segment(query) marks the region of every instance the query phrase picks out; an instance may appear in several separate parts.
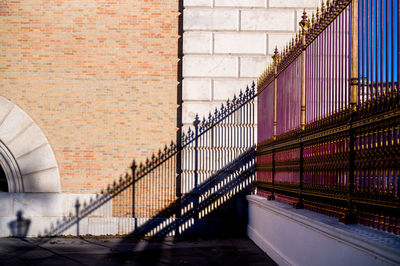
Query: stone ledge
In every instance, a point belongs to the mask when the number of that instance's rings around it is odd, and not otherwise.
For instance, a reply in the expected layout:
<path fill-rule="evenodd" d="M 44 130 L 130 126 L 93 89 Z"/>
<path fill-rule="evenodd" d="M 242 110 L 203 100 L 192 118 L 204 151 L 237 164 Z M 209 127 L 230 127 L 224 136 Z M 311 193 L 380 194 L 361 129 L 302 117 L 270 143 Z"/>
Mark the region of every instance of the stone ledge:
<path fill-rule="evenodd" d="M 362 265 L 396 265 L 400 263 L 400 238 L 393 234 L 383 232 L 360 225 L 346 225 L 339 223 L 337 219 L 307 210 L 295 210 L 289 205 L 277 202 L 272 202 L 262 197 L 253 195 L 247 197 L 249 204 L 249 216 L 248 233 L 250 238 L 254 241 L 277 262 L 283 265 L 334 265 L 351 265 L 355 263 Z M 314 255 L 311 257 L 303 256 L 306 254 Z M 336 257 L 332 254 L 340 254 L 340 257 Z"/>

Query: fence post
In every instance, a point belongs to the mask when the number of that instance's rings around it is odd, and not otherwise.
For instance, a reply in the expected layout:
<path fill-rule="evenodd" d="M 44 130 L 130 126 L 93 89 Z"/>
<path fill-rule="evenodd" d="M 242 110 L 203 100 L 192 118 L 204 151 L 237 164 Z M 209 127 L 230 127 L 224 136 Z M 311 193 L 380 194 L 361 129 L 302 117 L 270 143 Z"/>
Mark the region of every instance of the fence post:
<path fill-rule="evenodd" d="M 195 143 L 194 152 L 194 192 L 195 196 L 194 203 L 195 217 L 199 219 L 199 200 L 198 181 L 198 140 L 199 136 L 198 127 L 200 121 L 198 116 L 197 113 L 195 119 L 193 123 L 194 127 L 194 134 L 195 132 L 194 139 L 194 145 Z"/>
<path fill-rule="evenodd" d="M 277 134 L 277 68 L 279 57 L 278 47 L 275 47 L 273 58 L 274 76 L 274 86 L 273 107 L 273 142 L 275 142 Z M 275 189 L 274 191 L 275 185 L 275 150 L 273 147 L 272 152 L 272 188 L 271 195 L 267 197 L 269 201 L 270 200 L 275 200 Z"/>
<path fill-rule="evenodd" d="M 300 129 L 301 129 L 299 137 L 301 141 L 303 134 L 305 127 L 305 113 L 306 109 L 305 96 L 305 89 L 306 82 L 305 84 L 306 54 L 306 33 L 309 28 L 309 22 L 307 19 L 307 15 L 304 9 L 302 19 L 299 23 L 301 30 L 301 45 L 302 49 L 301 58 L 301 97 L 300 120 Z M 303 184 L 303 174 L 304 170 L 303 163 L 303 143 L 304 142 L 300 141 L 299 160 L 299 189 L 298 202 L 293 205 L 295 209 L 300 209 L 304 208 L 302 196 Z"/>
<path fill-rule="evenodd" d="M 350 50 L 351 55 L 350 62 L 350 108 L 351 114 L 349 124 L 350 127 L 349 132 L 349 171 L 348 192 L 347 211 L 344 216 L 339 219 L 342 223 L 348 224 L 357 223 L 357 219 L 356 215 L 354 211 L 353 196 L 354 185 L 355 165 L 355 149 L 354 144 L 355 134 L 354 129 L 352 126 L 355 116 L 355 112 L 357 108 L 358 96 L 358 87 L 359 83 L 358 70 L 358 0 L 353 0 L 351 4 L 351 35 L 350 39 L 351 41 Z"/>
<path fill-rule="evenodd" d="M 358 100 L 358 87 L 359 83 L 358 70 L 358 0 L 353 0 L 351 4 L 352 6 L 351 17 L 351 47 L 350 72 L 351 70 L 350 77 L 350 106 L 352 111 L 356 111 Z"/>
<path fill-rule="evenodd" d="M 274 92 L 273 115 L 273 138 L 274 142 L 276 140 L 277 132 L 277 68 L 279 56 L 278 48 L 276 46 L 275 49 L 273 57 L 274 75 Z"/>
<path fill-rule="evenodd" d="M 136 169 L 137 168 L 135 160 L 134 159 L 131 166 L 132 174 L 132 217 L 135 218 L 135 185 Z M 136 223 L 136 220 L 135 221 Z"/>
<path fill-rule="evenodd" d="M 306 58 L 306 33 L 309 28 L 309 23 L 307 19 L 307 15 L 305 10 L 304 9 L 302 19 L 299 23 L 300 26 L 302 30 L 301 35 L 302 48 L 301 59 L 301 64 L 302 62 L 301 69 L 301 104 L 300 125 L 302 132 L 305 128 L 305 113 L 306 109 L 305 90 L 305 80 Z"/>

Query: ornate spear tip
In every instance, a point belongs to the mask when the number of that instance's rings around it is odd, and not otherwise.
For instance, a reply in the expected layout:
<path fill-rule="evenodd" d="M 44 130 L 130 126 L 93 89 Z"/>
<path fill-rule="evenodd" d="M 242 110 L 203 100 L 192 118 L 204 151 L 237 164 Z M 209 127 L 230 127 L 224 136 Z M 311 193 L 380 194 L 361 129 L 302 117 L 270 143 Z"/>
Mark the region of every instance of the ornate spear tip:
<path fill-rule="evenodd" d="M 307 31 L 309 27 L 309 23 L 307 19 L 308 18 L 307 15 L 306 11 L 304 8 L 302 19 L 299 23 L 299 24 L 303 31 Z"/>
<path fill-rule="evenodd" d="M 316 18 L 317 20 L 320 16 L 319 8 L 317 6 L 316 13 Z"/>
<path fill-rule="evenodd" d="M 303 11 L 302 20 L 306 20 L 307 18 L 307 13 L 305 8 Z"/>
<path fill-rule="evenodd" d="M 312 15 L 311 22 L 314 26 L 315 22 L 315 13 L 313 12 Z"/>
<path fill-rule="evenodd" d="M 322 1 L 321 8 L 321 12 L 324 13 L 326 9 L 324 1 Z"/>
<path fill-rule="evenodd" d="M 278 52 L 278 47 L 276 46 L 274 50 L 274 55 L 278 55 L 279 51 Z"/>
<path fill-rule="evenodd" d="M 274 51 L 274 55 L 272 56 L 274 64 L 275 62 L 276 64 L 279 58 L 279 52 L 277 46 L 276 46 Z"/>

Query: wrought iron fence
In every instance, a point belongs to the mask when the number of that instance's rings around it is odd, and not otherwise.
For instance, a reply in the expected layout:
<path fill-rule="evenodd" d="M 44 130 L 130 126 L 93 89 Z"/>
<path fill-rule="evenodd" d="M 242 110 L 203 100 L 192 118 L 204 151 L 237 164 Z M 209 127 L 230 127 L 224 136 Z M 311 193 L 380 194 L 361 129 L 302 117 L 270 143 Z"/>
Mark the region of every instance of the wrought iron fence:
<path fill-rule="evenodd" d="M 172 143 L 152 156 L 145 164 L 141 164 L 133 169 L 134 178 L 130 183 L 113 201 L 113 215 L 119 217 L 162 217 L 167 213 L 162 211 L 175 202 L 177 212 L 172 218 L 181 217 L 183 209 L 177 205 L 182 197 L 188 194 L 198 197 L 197 188 L 235 159 L 242 153 L 255 145 L 255 84 L 249 87 L 244 92 L 240 91 L 238 97 L 234 96 L 232 100 L 228 100 L 226 104 L 222 104 L 220 109 L 216 108 L 213 114 L 209 113 L 208 118 L 204 117 L 200 122 L 198 115 L 187 133 L 183 133 L 178 145 Z"/>
<path fill-rule="evenodd" d="M 212 114 L 200 121 L 197 115 L 192 128 L 188 129 L 187 133 L 182 135 L 177 144 L 173 142 L 160 150 L 144 163 L 137 165 L 135 160 L 132 164 L 130 173 L 126 173 L 88 202 L 83 203 L 77 202 L 76 215 L 59 221 L 55 225 L 44 231 L 43 236 L 52 236 L 61 234 L 73 226 L 78 225 L 82 219 L 88 216 L 104 205 L 112 201 L 112 217 L 131 218 L 126 220 L 127 227 L 136 235 L 153 237 L 182 234 L 194 226 L 196 219 L 206 217 L 234 199 L 238 195 L 243 195 L 251 193 L 255 190 L 255 146 L 256 142 L 255 121 L 255 83 L 251 87 L 229 100 Z"/>
<path fill-rule="evenodd" d="M 257 184 L 258 194 L 288 202 L 299 208 L 303 207 L 337 217 L 347 223 L 359 223 L 383 230 L 400 234 L 400 171 L 400 128 L 399 65 L 399 2 L 391 0 L 366 0 L 338 1 L 328 2 L 309 20 L 304 12 L 300 25 L 302 30 L 280 54 L 276 49 L 274 62 L 258 80 L 258 131 L 259 139 L 257 147 Z"/>

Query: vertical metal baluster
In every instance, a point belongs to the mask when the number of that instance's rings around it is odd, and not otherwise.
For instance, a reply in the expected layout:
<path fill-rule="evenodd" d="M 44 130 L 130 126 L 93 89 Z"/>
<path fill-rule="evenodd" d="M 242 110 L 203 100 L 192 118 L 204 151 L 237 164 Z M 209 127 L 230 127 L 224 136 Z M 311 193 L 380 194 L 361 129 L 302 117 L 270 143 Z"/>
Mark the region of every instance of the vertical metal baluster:
<path fill-rule="evenodd" d="M 350 87 L 349 83 L 350 79 L 350 59 L 351 53 L 350 49 L 351 49 L 350 43 L 351 39 L 351 21 L 349 16 L 351 15 L 351 7 L 349 13 L 349 8 L 347 8 L 345 14 L 345 25 L 347 29 L 346 28 L 345 43 L 345 48 L 346 46 L 345 53 L 346 57 L 345 66 L 345 77 L 346 87 L 347 89 L 345 90 L 346 106 L 349 106 L 350 100 Z"/>
<path fill-rule="evenodd" d="M 313 107 L 311 116 L 311 120 L 315 122 L 317 115 L 318 117 L 318 101 L 319 103 L 318 94 L 318 72 L 319 64 L 317 52 L 317 45 L 318 41 L 314 41 L 313 47 L 312 48 L 313 54 L 312 61 L 311 66 L 312 64 L 312 79 L 313 87 L 312 85 L 313 91 Z"/>
<path fill-rule="evenodd" d="M 379 52 L 378 47 L 378 8 L 378 1 L 380 0 L 375 0 L 376 2 L 376 7 L 374 3 L 373 9 L 374 7 L 375 9 L 375 17 L 374 15 L 375 21 L 375 92 L 374 90 L 375 96 L 375 108 L 377 108 L 378 96 L 378 81 L 379 83 L 378 74 L 378 64 L 379 66 L 378 60 L 378 56 Z"/>
<path fill-rule="evenodd" d="M 318 50 L 319 58 L 319 70 L 318 68 L 319 76 L 319 89 L 318 87 L 319 95 L 319 113 L 318 118 L 322 118 L 323 114 L 323 100 L 324 102 L 323 93 L 323 69 L 324 63 L 323 65 L 324 60 L 323 55 L 323 46 L 324 42 L 323 38 L 323 34 L 320 34 L 318 38 L 319 43 L 318 44 L 319 52 Z"/>
<path fill-rule="evenodd" d="M 373 52 L 374 48 L 374 39 L 375 33 L 374 35 L 373 10 L 373 4 L 374 4 L 373 0 L 369 0 L 370 4 L 368 5 L 370 9 L 368 15 L 368 19 L 370 27 L 368 32 L 370 36 L 370 39 L 368 43 L 370 47 L 369 48 L 369 52 L 368 50 L 370 61 L 371 61 L 369 65 L 370 79 L 370 86 L 369 90 L 370 96 L 370 103 L 373 104 L 374 98 L 374 56 Z"/>
<path fill-rule="evenodd" d="M 338 39 L 337 28 L 337 24 L 338 18 L 336 18 L 333 22 L 333 34 L 334 32 L 333 41 L 333 69 L 334 69 L 332 73 L 333 85 L 333 92 L 334 98 L 333 96 L 334 106 L 333 108 L 335 113 L 338 109 L 337 104 L 338 106 L 338 98 L 337 91 L 338 93 L 337 84 L 337 72 L 338 74 L 337 67 L 337 57 L 338 59 L 337 52 L 337 43 Z"/>
<path fill-rule="evenodd" d="M 367 87 L 368 93 L 368 104 L 369 106 L 372 102 L 372 96 L 373 98 L 372 89 L 373 91 L 372 86 L 373 77 L 372 72 L 373 61 L 372 54 L 373 40 L 373 36 L 372 15 L 372 0 L 367 0 L 367 40 L 367 79 L 368 89 Z"/>
<path fill-rule="evenodd" d="M 365 21 L 364 4 L 364 0 L 360 0 L 359 3 L 359 14 L 360 14 L 358 18 L 359 19 L 358 24 L 358 32 L 359 36 L 358 47 L 358 56 L 360 64 L 359 68 L 358 69 L 358 77 L 362 79 L 361 82 L 361 87 L 362 89 L 360 91 L 360 83 L 359 81 L 358 96 L 358 100 L 359 104 L 363 104 L 365 99 L 364 91 L 365 89 L 364 77 L 365 79 L 364 73 L 365 57 L 364 59 L 365 51 L 365 37 L 364 39 L 365 30 L 364 32 L 365 27 L 364 23 Z"/>
<path fill-rule="evenodd" d="M 214 126 L 213 128 L 211 123 L 210 136 L 212 137 L 210 138 L 211 142 L 211 148 L 210 152 L 211 156 L 211 174 L 214 174 L 215 156 L 215 140 L 214 136 L 215 132 L 214 131 Z M 212 119 L 212 117 L 210 121 L 214 121 Z M 211 113 L 210 116 L 211 118 Z"/>
<path fill-rule="evenodd" d="M 385 66 L 386 80 L 386 84 L 385 93 L 387 98 L 389 91 L 389 59 L 390 61 L 389 54 L 390 49 L 389 46 L 389 1 L 391 0 L 386 0 L 384 1 L 386 4 L 386 25 L 385 30 L 386 28 L 386 34 L 385 38 L 386 46 L 385 48 L 386 52 L 386 62 Z"/>
<path fill-rule="evenodd" d="M 399 68 L 400 62 L 400 4 L 398 1 L 397 3 L 397 9 L 398 7 L 397 14 L 397 95 L 399 95 L 400 93 L 400 66 Z M 396 104 L 399 104 L 399 102 L 396 102 Z"/>
<path fill-rule="evenodd" d="M 344 59 L 345 61 L 344 53 L 345 55 L 344 48 L 344 44 L 345 36 L 343 18 L 344 12 L 342 12 L 339 17 L 339 42 L 339 48 L 338 52 L 339 56 L 339 69 L 340 73 L 339 80 L 339 86 L 344 89 L 339 89 L 339 97 L 340 101 L 339 108 L 341 110 L 343 109 L 344 97 L 343 98 L 344 93 L 343 91 L 347 88 L 343 85 L 345 84 L 343 79 L 344 75 L 342 74 L 344 69 Z"/>
<path fill-rule="evenodd" d="M 328 115 L 330 115 L 331 114 L 333 110 L 332 105 L 332 80 L 332 36 L 332 24 L 330 24 L 327 28 L 328 42 L 327 59 L 328 69 L 327 73 L 328 93 Z"/>
<path fill-rule="evenodd" d="M 327 115 L 328 98 L 327 87 L 327 80 L 328 64 L 327 60 L 328 60 L 327 56 L 328 52 L 328 39 L 327 33 L 326 29 L 323 33 L 323 41 L 324 39 L 323 46 L 323 59 L 324 57 L 323 64 L 323 99 L 324 103 L 323 108 L 323 117 L 326 117 Z"/>
<path fill-rule="evenodd" d="M 394 48 L 394 44 L 395 46 L 394 39 L 394 0 L 392 0 L 391 3 L 391 42 L 390 40 L 391 50 L 390 56 L 391 64 L 391 94 L 394 95 L 394 88 L 395 90 L 394 83 L 394 71 L 395 73 L 394 64 L 395 59 Z"/>
<path fill-rule="evenodd" d="M 383 33 L 384 32 L 383 27 L 383 2 L 386 0 L 380 0 L 380 43 L 379 47 L 380 51 L 380 62 L 379 66 L 380 72 L 380 98 L 381 102 L 383 98 L 383 88 L 384 82 L 383 67 L 384 66 L 383 59 L 383 42 L 384 38 Z"/>
<path fill-rule="evenodd" d="M 216 130 L 216 144 L 217 148 L 216 150 L 217 154 L 217 158 L 216 162 L 217 162 L 215 171 L 216 170 L 217 172 L 220 168 L 221 162 L 221 146 L 220 131 L 221 131 L 219 126 L 216 124 L 215 128 Z M 215 117 L 217 121 L 217 108 L 215 112 Z"/>

